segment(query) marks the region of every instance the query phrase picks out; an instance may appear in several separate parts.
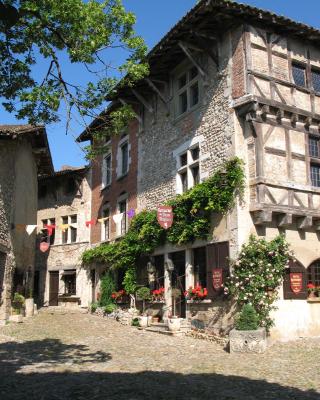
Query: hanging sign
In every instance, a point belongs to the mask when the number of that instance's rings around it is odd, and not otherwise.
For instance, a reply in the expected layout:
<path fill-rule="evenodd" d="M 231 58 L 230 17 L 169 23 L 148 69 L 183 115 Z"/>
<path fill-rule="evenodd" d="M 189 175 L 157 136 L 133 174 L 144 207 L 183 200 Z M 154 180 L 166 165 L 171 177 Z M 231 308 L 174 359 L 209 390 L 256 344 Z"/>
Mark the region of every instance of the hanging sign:
<path fill-rule="evenodd" d="M 167 229 L 171 227 L 173 222 L 173 214 L 172 207 L 170 206 L 159 206 L 157 210 L 157 220 L 161 227 L 165 229 Z"/>
<path fill-rule="evenodd" d="M 49 243 L 45 242 L 41 242 L 39 247 L 40 249 L 40 251 L 45 252 L 49 249 L 50 245 Z"/>
<path fill-rule="evenodd" d="M 301 272 L 296 272 L 298 273 L 290 273 L 290 286 L 293 293 L 298 294 L 302 291 L 303 283 L 303 277 Z"/>
<path fill-rule="evenodd" d="M 223 283 L 223 272 L 222 268 L 216 268 L 212 269 L 212 282 L 214 290 L 218 291 L 219 290 L 220 290 Z"/>

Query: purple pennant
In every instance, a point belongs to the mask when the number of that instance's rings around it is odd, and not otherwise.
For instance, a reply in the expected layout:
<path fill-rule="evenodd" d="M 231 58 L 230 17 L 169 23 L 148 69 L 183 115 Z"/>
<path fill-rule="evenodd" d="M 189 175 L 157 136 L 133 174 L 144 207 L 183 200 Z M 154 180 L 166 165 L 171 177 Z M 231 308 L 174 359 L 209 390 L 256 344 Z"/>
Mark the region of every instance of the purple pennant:
<path fill-rule="evenodd" d="M 135 215 L 135 210 L 134 209 L 131 209 L 127 212 L 128 218 L 132 219 L 130 218 L 133 218 Z"/>

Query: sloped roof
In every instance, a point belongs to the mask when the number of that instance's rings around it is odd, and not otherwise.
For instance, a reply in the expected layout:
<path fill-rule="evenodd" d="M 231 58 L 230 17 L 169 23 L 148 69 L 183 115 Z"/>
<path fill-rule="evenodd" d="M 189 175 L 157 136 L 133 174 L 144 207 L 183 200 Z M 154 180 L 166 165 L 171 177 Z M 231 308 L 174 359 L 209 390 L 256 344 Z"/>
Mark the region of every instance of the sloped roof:
<path fill-rule="evenodd" d="M 16 140 L 20 137 L 26 138 L 30 143 L 34 151 L 35 158 L 37 163 L 38 171 L 38 175 L 45 175 L 52 174 L 54 171 L 51 154 L 47 137 L 46 131 L 44 126 L 36 126 L 28 124 L 21 124 L 19 125 L 0 125 L 0 139 Z"/>
<path fill-rule="evenodd" d="M 201 0 L 159 41 L 147 55 L 147 60 L 150 66 L 150 77 L 161 78 L 166 79 L 170 70 L 175 67 L 184 56 L 184 55 L 177 42 L 184 40 L 195 32 L 206 32 L 213 35 L 222 35 L 230 29 L 243 24 L 250 24 L 290 36 L 309 41 L 316 45 L 320 46 L 320 30 L 303 23 L 297 22 L 287 17 L 278 15 L 273 12 L 261 9 L 241 3 L 229 0 Z M 79 142 L 89 140 L 93 129 L 98 127 L 102 120 L 101 116 L 106 115 L 109 111 L 108 107 L 104 112 L 91 123 L 88 128 L 81 133 L 77 140 Z M 128 95 L 128 88 L 119 84 L 115 91 L 107 96 L 107 99 L 111 101 L 115 100 L 120 96 Z M 143 80 L 135 85 L 142 93 L 147 89 Z"/>

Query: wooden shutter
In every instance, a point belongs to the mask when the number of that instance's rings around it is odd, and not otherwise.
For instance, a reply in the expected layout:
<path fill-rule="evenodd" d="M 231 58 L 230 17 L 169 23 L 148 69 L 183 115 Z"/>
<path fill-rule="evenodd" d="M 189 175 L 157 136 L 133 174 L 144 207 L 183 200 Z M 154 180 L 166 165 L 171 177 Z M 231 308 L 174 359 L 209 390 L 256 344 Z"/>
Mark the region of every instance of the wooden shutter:
<path fill-rule="evenodd" d="M 283 283 L 283 291 L 284 299 L 290 299 L 303 300 L 307 299 L 308 295 L 307 286 L 307 272 L 303 265 L 297 262 L 292 262 L 294 261 L 290 260 L 290 268 L 286 269 L 285 275 Z M 302 273 L 302 290 L 301 292 L 297 294 L 292 291 L 290 285 L 290 273 L 296 273 L 294 272 L 298 272 Z"/>
<path fill-rule="evenodd" d="M 218 295 L 222 293 L 222 289 L 219 291 L 214 290 L 213 285 L 213 281 L 212 270 L 215 268 L 222 268 L 223 272 L 223 283 L 229 274 L 229 259 L 228 261 L 229 253 L 229 242 L 221 242 L 207 245 L 207 284 L 208 296 L 213 297 Z"/>

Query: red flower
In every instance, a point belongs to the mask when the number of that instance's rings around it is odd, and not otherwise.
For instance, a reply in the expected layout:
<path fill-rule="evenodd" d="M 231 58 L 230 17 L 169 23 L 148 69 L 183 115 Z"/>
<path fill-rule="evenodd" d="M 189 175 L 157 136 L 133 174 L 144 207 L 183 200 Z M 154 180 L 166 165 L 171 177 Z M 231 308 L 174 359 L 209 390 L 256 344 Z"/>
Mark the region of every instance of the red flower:
<path fill-rule="evenodd" d="M 307 285 L 308 290 L 309 289 L 315 289 L 316 287 L 314 284 L 310 283 Z"/>

